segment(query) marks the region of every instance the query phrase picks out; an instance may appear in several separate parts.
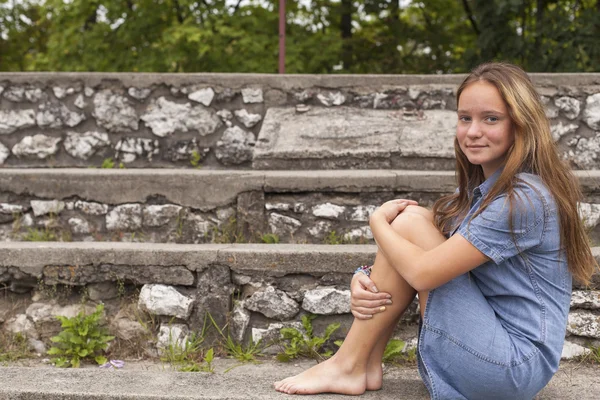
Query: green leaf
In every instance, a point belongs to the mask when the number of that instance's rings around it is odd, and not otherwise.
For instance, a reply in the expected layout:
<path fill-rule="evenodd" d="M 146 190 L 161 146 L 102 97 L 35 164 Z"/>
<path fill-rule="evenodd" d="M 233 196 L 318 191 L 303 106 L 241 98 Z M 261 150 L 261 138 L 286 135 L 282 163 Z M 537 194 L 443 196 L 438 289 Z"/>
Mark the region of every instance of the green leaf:
<path fill-rule="evenodd" d="M 107 358 L 103 356 L 99 355 L 100 356 L 96 356 L 95 359 L 96 363 L 100 365 L 105 364 L 107 362 Z"/>
<path fill-rule="evenodd" d="M 395 357 L 401 354 L 405 347 L 405 342 L 401 340 L 392 339 L 387 344 L 382 358 L 384 362 L 389 361 Z"/>
<path fill-rule="evenodd" d="M 47 352 L 47 354 L 52 355 L 58 355 L 63 353 L 64 352 L 60 349 L 56 347 L 51 347 Z"/>
<path fill-rule="evenodd" d="M 77 336 L 72 336 L 69 341 L 74 344 L 83 344 L 83 339 L 81 337 Z"/>
<path fill-rule="evenodd" d="M 207 352 L 204 358 L 206 362 L 210 363 L 213 361 L 214 357 L 214 352 L 213 348 L 210 348 Z"/>

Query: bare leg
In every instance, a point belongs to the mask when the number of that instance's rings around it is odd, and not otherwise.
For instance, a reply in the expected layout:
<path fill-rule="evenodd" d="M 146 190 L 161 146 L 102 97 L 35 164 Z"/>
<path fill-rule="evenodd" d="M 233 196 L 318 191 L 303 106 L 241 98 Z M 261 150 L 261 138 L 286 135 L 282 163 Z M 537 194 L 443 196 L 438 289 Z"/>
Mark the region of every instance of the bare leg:
<path fill-rule="evenodd" d="M 381 378 L 381 355 L 398 319 L 412 300 L 416 292 L 387 261 L 383 255 L 378 252 L 373 269 L 372 277 L 379 290 L 389 292 L 394 302 L 383 312 L 368 320 L 355 320 L 342 346 L 332 358 L 298 375 L 275 383 L 276 390 L 287 393 L 310 394 L 329 392 L 345 394 L 361 394 L 367 389 L 367 369 L 371 364 L 373 378 L 369 386 L 375 389 Z M 425 216 L 408 212 L 401 215 L 391 224 L 397 232 L 402 231 L 408 236 L 407 240 L 418 240 L 415 244 L 427 248 L 436 246 L 446 240 Z"/>
<path fill-rule="evenodd" d="M 409 218 L 397 219 L 391 224 L 394 230 L 406 239 L 426 250 L 430 249 L 442 243 L 446 239 L 440 234 L 436 235 L 437 231 L 433 225 L 433 214 L 425 208 L 413 206 L 409 206 L 403 213 L 404 215 L 408 213 L 416 213 L 426 218 L 431 224 L 431 226 L 415 226 L 408 223 Z M 377 390 L 381 388 L 382 384 L 382 359 L 387 344 L 394 331 L 402 312 L 398 317 L 397 321 L 384 333 L 376 344 L 369 358 L 367 369 L 367 390 Z M 400 278 L 401 282 L 397 284 L 400 291 L 404 290 L 408 291 L 411 290 L 416 293 L 387 261 L 383 256 L 385 262 L 375 263 L 373 270 L 372 278 L 377 281 L 387 281 L 391 277 L 387 276 L 380 277 L 379 274 L 385 270 L 389 273 L 390 268 Z M 419 301 L 421 316 L 423 316 L 427 301 L 428 295 L 428 291 L 423 291 L 419 293 Z M 397 294 L 392 294 L 392 299 L 395 301 Z M 413 294 L 410 301 L 405 308 L 412 302 Z M 432 232 L 432 227 L 436 232 Z"/>

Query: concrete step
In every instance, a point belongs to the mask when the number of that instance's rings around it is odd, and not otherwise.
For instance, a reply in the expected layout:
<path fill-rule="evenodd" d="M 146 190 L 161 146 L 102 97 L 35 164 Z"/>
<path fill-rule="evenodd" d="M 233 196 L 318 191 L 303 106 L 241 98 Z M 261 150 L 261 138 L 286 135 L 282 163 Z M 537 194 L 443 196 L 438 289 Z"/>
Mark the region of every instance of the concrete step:
<path fill-rule="evenodd" d="M 9 280 L 19 272 L 36 277 L 43 277 L 47 284 L 57 283 L 84 284 L 105 280 L 105 276 L 116 273 L 137 284 L 156 283 L 187 285 L 193 284 L 192 272 L 205 270 L 215 265 L 225 266 L 238 273 L 261 276 L 280 276 L 299 273 L 320 276 L 328 274 L 351 274 L 356 266 L 372 263 L 377 247 L 373 245 L 313 245 L 283 244 L 218 244 L 188 245 L 145 243 L 83 242 L 0 242 L 0 252 L 4 255 L 0 261 L 0 282 Z M 600 288 L 600 276 L 596 274 L 591 288 Z M 591 251 L 600 262 L 600 247 L 594 247 Z"/>
<path fill-rule="evenodd" d="M 389 170 L 226 171 L 216 170 L 133 169 L 129 170 L 85 169 L 1 169 L 0 177 L 0 241 L 28 240 L 32 230 L 39 232 L 50 226 L 56 239 L 66 241 L 124 241 L 194 243 L 261 242 L 265 234 L 275 234 L 282 243 L 374 243 L 368 225 L 368 217 L 376 207 L 393 198 L 410 198 L 429 208 L 440 196 L 453 192 L 456 184 L 453 171 Z M 600 171 L 577 171 L 584 193 L 586 218 L 593 243 L 600 243 Z"/>
<path fill-rule="evenodd" d="M 0 367 L 0 399 L 39 400 L 87 399 L 102 400 L 191 399 L 218 400 L 241 399 L 281 399 L 289 397 L 275 391 L 272 386 L 273 382 L 299 373 L 315 364 L 311 361 L 300 361 L 293 364 L 285 364 L 269 360 L 256 364 L 245 364 L 225 372 L 237 363 L 232 360 L 215 360 L 215 373 L 185 373 L 162 370 L 157 366 L 137 365 L 127 362 L 123 370 L 106 370 L 93 367 L 78 369 L 58 369 L 50 367 Z M 547 387 L 540 392 L 536 399 L 575 399 L 579 400 L 596 399 L 600 390 L 600 367 L 596 364 L 563 363 Z M 385 376 L 382 390 L 367 392 L 360 398 L 371 399 L 394 399 L 423 400 L 429 397 L 415 367 L 390 367 Z M 330 400 L 356 397 L 328 394 L 311 396 L 311 399 Z"/>
<path fill-rule="evenodd" d="M 206 210 L 235 202 L 240 193 L 251 191 L 262 191 L 266 193 L 293 193 L 316 192 L 352 193 L 379 192 L 383 191 L 442 194 L 452 192 L 456 186 L 454 171 L 390 170 L 325 170 L 277 171 L 199 170 L 165 169 L 86 169 L 68 168 L 64 169 L 0 169 L 0 184 L 4 193 L 48 199 L 60 199 L 79 198 L 84 200 L 112 204 L 132 202 L 145 202 L 148 198 L 161 197 L 174 204 Z M 590 196 L 600 197 L 600 170 L 575 171 L 579 179 L 584 193 Z"/>

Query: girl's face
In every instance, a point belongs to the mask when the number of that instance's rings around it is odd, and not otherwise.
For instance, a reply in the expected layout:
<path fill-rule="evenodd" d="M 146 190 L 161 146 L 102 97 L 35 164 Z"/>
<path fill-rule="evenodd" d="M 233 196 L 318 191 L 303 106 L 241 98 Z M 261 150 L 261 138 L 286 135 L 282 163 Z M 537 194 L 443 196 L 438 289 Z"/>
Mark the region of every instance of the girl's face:
<path fill-rule="evenodd" d="M 514 143 L 514 133 L 512 123 L 505 103 L 496 87 L 487 81 L 477 81 L 467 86 L 460 95 L 458 106 L 457 140 L 462 151 L 473 165 L 481 165 L 486 179 L 504 164 L 507 152 Z"/>

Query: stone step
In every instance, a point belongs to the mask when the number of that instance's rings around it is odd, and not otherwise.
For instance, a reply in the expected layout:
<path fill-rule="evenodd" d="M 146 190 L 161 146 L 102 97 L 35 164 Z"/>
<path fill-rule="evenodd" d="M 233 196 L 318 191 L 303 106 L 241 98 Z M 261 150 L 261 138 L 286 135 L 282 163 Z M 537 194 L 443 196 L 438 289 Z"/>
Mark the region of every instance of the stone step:
<path fill-rule="evenodd" d="M 28 277 L 33 286 L 40 278 L 47 284 L 59 284 L 82 285 L 110 280 L 116 276 L 138 285 L 157 283 L 172 285 L 195 285 L 195 273 L 204 271 L 218 265 L 229 268 L 234 273 L 265 278 L 273 278 L 297 274 L 304 274 L 320 277 L 342 276 L 336 280 L 343 282 L 358 266 L 372 263 L 377 247 L 373 245 L 318 245 L 278 244 L 213 244 L 191 245 L 147 243 L 85 242 L 0 242 L 0 251 L 3 255 L 0 265 L 0 284 L 15 280 L 26 281 Z M 600 274 L 596 273 L 589 289 L 600 289 Z M 593 247 L 592 252 L 600 263 L 600 247 Z"/>
<path fill-rule="evenodd" d="M 233 360 L 215 360 L 215 373 L 185 373 L 162 370 L 157 367 L 146 370 L 126 362 L 124 370 L 105 370 L 91 367 L 79 369 L 57 369 L 49 367 L 28 368 L 18 367 L 0 367 L 0 381 L 6 383 L 0 386 L 0 399 L 43 400 L 83 399 L 106 400 L 201 399 L 208 400 L 258 399 L 263 400 L 287 398 L 285 394 L 277 393 L 272 386 L 273 382 L 298 373 L 314 365 L 312 361 L 301 361 L 285 364 L 267 360 L 257 364 L 247 364 L 236 367 L 227 372 L 227 368 L 237 365 Z M 600 390 L 600 375 L 598 365 L 563 363 L 559 370 L 545 388 L 537 395 L 536 399 L 590 400 L 596 399 Z M 382 390 L 366 392 L 361 398 L 368 399 L 390 399 L 425 400 L 429 397 L 415 367 L 390 367 L 384 378 Z M 331 400 L 356 397 L 329 394 L 312 395 L 310 399 Z"/>
<path fill-rule="evenodd" d="M 454 171 L 393 170 L 342 170 L 266 171 L 151 169 L 80 169 L 76 168 L 56 169 L 6 169 L 0 169 L 0 185 L 3 189 L 0 199 L 6 202 L 11 195 L 63 200 L 73 198 L 110 204 L 119 204 L 133 202 L 145 203 L 149 198 L 158 197 L 179 205 L 207 210 L 233 203 L 242 192 L 261 191 L 267 193 L 293 193 L 316 192 L 349 193 L 379 192 L 383 191 L 444 194 L 452 192 L 456 186 Z M 600 196 L 600 170 L 575 171 L 584 193 L 596 199 Z"/>
<path fill-rule="evenodd" d="M 455 187 L 454 173 L 449 171 L 391 170 L 334 170 L 272 171 L 141 169 L 112 170 L 108 169 L 0 169 L 0 240 L 27 240 L 31 229 L 43 230 L 48 226 L 54 230 L 54 240 L 173 242 L 179 243 L 260 242 L 265 234 L 275 234 L 281 242 L 329 243 L 334 244 L 341 242 L 373 243 L 368 225 L 368 217 L 377 206 L 393 198 L 410 198 L 429 208 L 443 194 L 451 193 Z M 600 243 L 600 170 L 577 171 L 584 194 L 585 215 L 593 242 Z"/>

